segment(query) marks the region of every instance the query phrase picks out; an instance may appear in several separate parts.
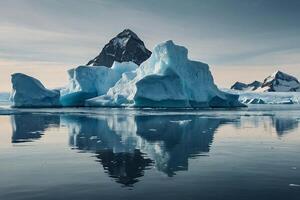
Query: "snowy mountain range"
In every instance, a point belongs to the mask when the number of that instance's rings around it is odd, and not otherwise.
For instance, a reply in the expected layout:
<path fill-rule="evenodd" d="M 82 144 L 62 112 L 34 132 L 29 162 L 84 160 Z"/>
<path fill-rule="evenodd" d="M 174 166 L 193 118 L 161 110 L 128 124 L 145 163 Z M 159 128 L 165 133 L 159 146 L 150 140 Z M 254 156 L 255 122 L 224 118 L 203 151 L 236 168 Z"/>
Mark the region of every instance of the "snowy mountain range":
<path fill-rule="evenodd" d="M 139 65 L 150 57 L 151 53 L 145 46 L 144 42 L 132 31 L 128 29 L 126 29 L 120 33 L 106 44 L 98 56 L 91 60 L 86 64 L 89 66 L 101 66 L 112 67 L 114 61 L 119 62 L 127 62 L 131 61 L 138 65 Z"/>
<path fill-rule="evenodd" d="M 249 84 L 238 82 L 231 86 L 231 89 L 245 91 L 267 92 L 300 92 L 300 83 L 298 79 L 286 73 L 279 71 L 277 71 L 272 74 L 266 78 L 264 79 L 263 83 L 259 82 L 260 81 L 255 81 Z"/>

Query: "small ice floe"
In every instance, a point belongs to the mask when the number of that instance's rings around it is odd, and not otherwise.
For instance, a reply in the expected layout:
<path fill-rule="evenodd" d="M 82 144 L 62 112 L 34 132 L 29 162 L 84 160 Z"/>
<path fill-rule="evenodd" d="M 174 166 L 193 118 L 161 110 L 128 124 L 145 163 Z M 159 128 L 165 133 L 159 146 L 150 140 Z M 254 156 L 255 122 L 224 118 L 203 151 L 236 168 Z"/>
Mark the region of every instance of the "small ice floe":
<path fill-rule="evenodd" d="M 290 187 L 300 187 L 300 184 L 289 184 Z"/>
<path fill-rule="evenodd" d="M 156 130 L 158 129 L 149 129 L 149 131 L 154 132 L 158 131 Z"/>
<path fill-rule="evenodd" d="M 170 121 L 170 122 L 179 124 L 180 125 L 186 125 L 192 121 L 193 120 L 180 120 L 176 121 Z"/>
<path fill-rule="evenodd" d="M 90 140 L 94 140 L 98 139 L 97 136 L 92 136 L 91 135 Z"/>

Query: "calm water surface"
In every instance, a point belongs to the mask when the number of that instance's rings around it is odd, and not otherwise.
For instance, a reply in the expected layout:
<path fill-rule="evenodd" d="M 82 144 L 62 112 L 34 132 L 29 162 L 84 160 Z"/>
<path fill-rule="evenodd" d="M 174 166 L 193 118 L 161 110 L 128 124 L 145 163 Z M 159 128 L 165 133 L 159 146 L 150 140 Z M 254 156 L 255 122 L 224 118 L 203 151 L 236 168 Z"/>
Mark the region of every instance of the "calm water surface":
<path fill-rule="evenodd" d="M 245 199 L 300 200 L 300 131 L 299 127 L 300 109 L 280 110 L 267 109 L 262 111 L 255 110 L 251 111 L 144 111 L 105 109 L 95 112 L 95 110 L 75 110 L 70 110 L 43 111 L 35 110 L 0 116 L 0 200 L 78 199 L 82 200 L 91 199 L 173 199 Z"/>

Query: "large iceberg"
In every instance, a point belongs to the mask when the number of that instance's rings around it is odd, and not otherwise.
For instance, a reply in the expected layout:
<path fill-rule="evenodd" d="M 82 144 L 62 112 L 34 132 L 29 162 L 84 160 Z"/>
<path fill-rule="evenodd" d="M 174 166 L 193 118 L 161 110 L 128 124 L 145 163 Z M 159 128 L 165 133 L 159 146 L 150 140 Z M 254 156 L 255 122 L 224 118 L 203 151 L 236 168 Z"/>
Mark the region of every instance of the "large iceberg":
<path fill-rule="evenodd" d="M 66 88 L 61 90 L 61 96 L 60 101 L 63 106 L 84 106 L 85 100 L 91 98 L 105 94 L 106 94 L 109 88 L 113 87 L 116 83 L 121 77 L 123 73 L 134 70 L 138 67 L 135 63 L 131 62 L 124 62 L 122 63 L 114 62 L 113 66 L 110 68 L 103 66 L 92 66 L 94 67 L 86 66 L 80 66 L 76 68 L 68 70 L 69 78 L 69 83 Z"/>
<path fill-rule="evenodd" d="M 57 90 L 52 90 L 46 89 L 40 81 L 34 78 L 21 73 L 14 73 L 16 74 L 12 74 L 12 79 L 13 91 L 10 98 L 13 103 L 14 108 L 15 107 L 56 107 L 60 106 L 60 92 Z"/>
<path fill-rule="evenodd" d="M 168 41 L 156 46 L 150 58 L 143 63 L 135 70 L 124 72 L 121 79 L 112 87 L 108 91 L 105 95 L 93 98 L 86 101 L 86 106 L 123 106 L 146 107 L 237 107 L 244 106 L 238 100 L 238 95 L 229 94 L 219 90 L 215 84 L 208 65 L 204 63 L 188 60 L 188 50 L 184 47 L 176 45 L 172 41 Z"/>

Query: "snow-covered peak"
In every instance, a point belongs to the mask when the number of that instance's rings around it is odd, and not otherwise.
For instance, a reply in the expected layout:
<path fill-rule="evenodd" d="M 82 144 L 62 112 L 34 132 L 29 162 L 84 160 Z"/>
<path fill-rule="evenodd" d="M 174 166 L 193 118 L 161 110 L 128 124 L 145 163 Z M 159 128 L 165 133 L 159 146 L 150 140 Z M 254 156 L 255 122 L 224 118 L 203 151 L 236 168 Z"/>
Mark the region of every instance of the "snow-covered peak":
<path fill-rule="evenodd" d="M 291 92 L 300 91 L 300 84 L 297 78 L 294 77 L 281 71 L 276 71 L 271 75 L 264 79 L 264 81 L 262 85 L 258 90 L 259 91 L 278 92 Z"/>
<path fill-rule="evenodd" d="M 238 90 L 246 91 L 267 92 L 300 92 L 300 84 L 297 78 L 288 74 L 278 70 L 266 78 L 264 79 L 263 83 L 259 82 L 260 81 L 255 81 L 249 84 L 247 84 L 240 82 L 236 82 L 233 86 L 232 84 L 231 89 Z"/>
<path fill-rule="evenodd" d="M 115 37 L 110 40 L 108 44 L 106 44 L 98 56 L 93 59 L 89 61 L 87 65 L 92 66 L 105 66 L 110 68 L 114 61 L 121 62 L 127 62 L 131 61 L 139 65 L 150 57 L 151 53 L 145 46 L 144 42 L 132 31 L 130 29 L 126 29 L 120 33 Z"/>
<path fill-rule="evenodd" d="M 281 80 L 290 81 L 294 81 L 298 83 L 299 83 L 298 79 L 290 75 L 278 70 L 278 71 L 275 72 L 271 75 L 267 77 L 264 81 L 264 85 L 269 83 L 275 80 Z"/>

